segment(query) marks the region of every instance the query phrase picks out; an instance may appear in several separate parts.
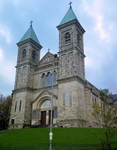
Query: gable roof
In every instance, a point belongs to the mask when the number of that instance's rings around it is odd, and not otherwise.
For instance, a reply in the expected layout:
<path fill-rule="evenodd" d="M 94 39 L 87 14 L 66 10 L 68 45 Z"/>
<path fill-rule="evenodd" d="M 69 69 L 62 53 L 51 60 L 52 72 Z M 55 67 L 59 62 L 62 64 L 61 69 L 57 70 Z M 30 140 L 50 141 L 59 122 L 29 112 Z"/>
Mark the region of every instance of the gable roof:
<path fill-rule="evenodd" d="M 28 39 L 32 39 L 33 40 L 40 45 L 39 41 L 33 29 L 32 25 L 31 24 L 29 28 L 24 35 L 19 42 L 19 43 L 24 41 Z"/>
<path fill-rule="evenodd" d="M 113 100 L 117 100 L 117 94 L 113 94 L 113 96 L 112 94 L 110 98 Z"/>
<path fill-rule="evenodd" d="M 66 23 L 76 19 L 78 22 L 79 22 L 74 12 L 73 11 L 71 5 L 69 9 L 62 20 L 58 26 L 62 25 Z"/>
<path fill-rule="evenodd" d="M 44 63 L 47 62 L 46 59 L 48 56 L 52 57 L 52 62 L 54 59 L 54 55 L 52 53 L 48 52 L 42 57 L 43 58 L 39 61 L 38 65 L 43 64 L 44 61 Z"/>

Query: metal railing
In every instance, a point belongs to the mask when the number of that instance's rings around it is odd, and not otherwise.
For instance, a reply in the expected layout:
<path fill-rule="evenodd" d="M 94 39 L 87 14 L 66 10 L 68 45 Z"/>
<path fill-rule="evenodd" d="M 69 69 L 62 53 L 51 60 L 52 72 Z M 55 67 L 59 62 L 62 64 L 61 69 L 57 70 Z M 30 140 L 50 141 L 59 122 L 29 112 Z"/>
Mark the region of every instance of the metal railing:
<path fill-rule="evenodd" d="M 107 142 L 105 141 L 102 142 L 102 140 L 100 144 L 74 144 L 70 142 L 71 143 L 52 143 L 52 150 L 108 150 L 107 144 Z M 0 150 L 49 150 L 50 143 L 40 143 L 38 141 L 36 146 L 18 147 L 17 145 L 14 147 L 0 147 Z M 110 148 L 109 150 L 117 150 L 117 141 L 111 141 L 110 144 Z"/>

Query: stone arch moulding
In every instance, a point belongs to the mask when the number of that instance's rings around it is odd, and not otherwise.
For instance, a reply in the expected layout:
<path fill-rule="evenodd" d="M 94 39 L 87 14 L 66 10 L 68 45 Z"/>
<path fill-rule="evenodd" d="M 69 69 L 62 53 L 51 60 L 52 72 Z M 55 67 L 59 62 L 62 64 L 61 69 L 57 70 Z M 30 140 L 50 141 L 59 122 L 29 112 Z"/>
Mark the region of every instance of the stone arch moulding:
<path fill-rule="evenodd" d="M 37 108 L 41 109 L 42 104 L 46 101 L 49 100 L 51 101 L 51 97 L 46 95 L 47 96 L 40 97 L 42 98 L 38 100 L 37 104 Z"/>
<path fill-rule="evenodd" d="M 44 101 L 49 100 L 51 101 L 51 96 L 52 96 L 51 92 L 47 91 L 49 90 L 44 90 L 41 94 L 40 93 L 32 103 L 32 109 L 35 110 L 39 109 L 37 110 L 41 109 L 41 106 Z M 53 107 L 56 107 L 57 105 L 57 101 L 58 97 L 55 95 L 53 95 Z"/>

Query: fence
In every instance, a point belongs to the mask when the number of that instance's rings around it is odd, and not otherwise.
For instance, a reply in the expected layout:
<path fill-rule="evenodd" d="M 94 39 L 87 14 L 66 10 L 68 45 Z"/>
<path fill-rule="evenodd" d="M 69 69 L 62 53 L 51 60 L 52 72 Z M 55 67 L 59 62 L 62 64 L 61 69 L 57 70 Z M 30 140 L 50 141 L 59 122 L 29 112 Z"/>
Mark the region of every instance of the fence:
<path fill-rule="evenodd" d="M 101 144 L 72 144 L 71 142 L 69 143 L 63 144 L 65 143 L 61 144 L 63 143 L 52 143 L 52 150 L 108 150 L 107 144 L 107 142 L 101 141 Z M 37 145 L 36 146 L 24 147 L 17 147 L 17 145 L 14 147 L 0 147 L 0 150 L 49 150 L 49 143 L 37 143 Z M 111 149 L 108 149 L 110 150 L 117 150 L 117 141 L 114 141 L 110 142 L 110 147 Z"/>

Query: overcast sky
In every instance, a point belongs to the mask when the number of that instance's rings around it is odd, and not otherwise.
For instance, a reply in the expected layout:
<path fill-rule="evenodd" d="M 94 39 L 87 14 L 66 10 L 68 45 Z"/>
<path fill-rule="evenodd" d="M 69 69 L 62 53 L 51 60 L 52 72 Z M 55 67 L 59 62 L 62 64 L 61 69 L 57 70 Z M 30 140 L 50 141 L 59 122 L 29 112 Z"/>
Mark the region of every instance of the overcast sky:
<path fill-rule="evenodd" d="M 16 43 L 18 43 L 29 27 L 31 19 L 33 22 L 33 28 L 40 42 L 43 47 L 41 51 L 41 56 L 42 58 L 49 48 L 51 53 L 57 53 L 59 50 L 59 44 L 58 40 L 59 36 L 58 31 L 56 27 L 61 21 L 69 8 L 69 0 L 8 0 L 0 0 L 0 94 L 6 96 L 11 94 L 14 88 L 16 65 L 18 49 Z M 86 79 L 98 88 L 108 88 L 113 94 L 117 94 L 117 32 L 117 0 L 72 0 L 73 4 L 72 5 L 73 10 L 77 17 L 80 23 L 86 31 L 84 35 L 84 51 L 86 56 L 85 61 L 85 71 Z"/>

